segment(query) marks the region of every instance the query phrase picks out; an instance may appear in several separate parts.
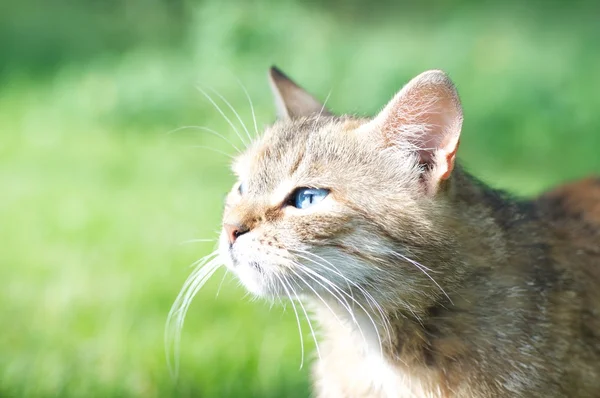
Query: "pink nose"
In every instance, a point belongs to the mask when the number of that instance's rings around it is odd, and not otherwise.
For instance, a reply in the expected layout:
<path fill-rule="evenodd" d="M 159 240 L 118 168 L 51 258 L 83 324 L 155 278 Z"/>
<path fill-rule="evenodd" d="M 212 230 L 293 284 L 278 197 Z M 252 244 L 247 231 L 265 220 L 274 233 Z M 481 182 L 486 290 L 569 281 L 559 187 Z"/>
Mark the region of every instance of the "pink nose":
<path fill-rule="evenodd" d="M 243 226 L 236 224 L 225 223 L 224 222 L 223 227 L 227 235 L 229 242 L 231 245 L 236 241 L 238 237 L 249 231 L 249 229 Z"/>

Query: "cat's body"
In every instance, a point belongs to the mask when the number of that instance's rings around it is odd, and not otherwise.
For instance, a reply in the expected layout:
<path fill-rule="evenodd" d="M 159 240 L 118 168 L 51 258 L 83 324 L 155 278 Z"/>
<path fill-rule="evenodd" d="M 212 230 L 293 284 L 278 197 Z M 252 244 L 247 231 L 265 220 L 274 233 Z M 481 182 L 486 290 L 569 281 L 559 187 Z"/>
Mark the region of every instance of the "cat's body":
<path fill-rule="evenodd" d="M 590 179 L 561 188 L 532 201 L 515 201 L 484 186 L 458 169 L 449 186 L 451 207 L 458 212 L 448 227 L 456 232 L 458 242 L 462 242 L 455 255 L 459 267 L 469 267 L 461 286 L 451 293 L 453 305 L 444 300 L 429 307 L 420 318 L 400 316 L 392 322 L 392 340 L 385 349 L 386 359 L 380 360 L 377 341 L 366 343 L 348 318 L 346 327 L 341 327 L 321 304 L 318 312 L 326 337 L 321 346 L 321 360 L 316 366 L 315 377 L 320 397 L 497 397 L 597 397 L 600 390 L 600 179 Z M 363 320 L 365 330 L 371 327 L 368 320 Z"/>
<path fill-rule="evenodd" d="M 315 393 L 318 398 L 391 397 L 600 397 L 600 180 L 593 178 L 549 193 L 531 201 L 517 201 L 482 184 L 454 164 L 463 118 L 458 96 L 450 80 L 440 71 L 425 72 L 406 85 L 374 119 L 333 116 L 321 104 L 274 68 L 270 73 L 281 120 L 266 130 L 265 134 L 237 159 L 234 169 L 239 181 L 227 197 L 220 243 L 220 257 L 252 293 L 265 297 L 300 297 L 314 308 L 322 332 L 314 367 Z M 197 286 L 211 270 L 194 274 L 188 286 Z M 196 289 L 182 296 L 182 307 L 188 304 Z"/>

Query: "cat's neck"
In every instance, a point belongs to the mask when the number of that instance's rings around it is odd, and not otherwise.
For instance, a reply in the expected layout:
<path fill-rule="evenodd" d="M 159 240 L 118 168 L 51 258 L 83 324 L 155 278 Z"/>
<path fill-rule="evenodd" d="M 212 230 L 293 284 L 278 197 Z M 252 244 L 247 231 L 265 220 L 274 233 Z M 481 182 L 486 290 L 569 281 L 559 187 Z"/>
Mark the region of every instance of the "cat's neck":
<path fill-rule="evenodd" d="M 536 216 L 536 210 L 532 201 L 518 199 L 501 190 L 490 187 L 469 173 L 461 167 L 457 167 L 445 188 L 445 194 L 450 203 L 458 212 L 459 217 L 474 217 L 479 221 L 485 217 L 490 218 L 499 229 L 506 231 L 512 229 L 517 221 L 528 222 L 533 221 Z M 468 222 L 467 218 L 460 221 Z"/>
<path fill-rule="evenodd" d="M 457 234 L 458 252 L 464 257 L 465 265 L 471 272 L 476 272 L 484 265 L 489 268 L 517 265 L 523 261 L 523 255 L 532 255 L 532 250 L 523 251 L 523 247 L 534 249 L 544 243 L 547 238 L 543 217 L 535 201 L 516 198 L 503 191 L 490 187 L 458 166 L 443 193 L 450 209 L 451 217 L 456 224 L 452 230 Z M 512 259 L 513 254 L 518 252 L 518 258 Z"/>
<path fill-rule="evenodd" d="M 397 365 L 405 362 L 409 368 L 415 369 L 424 364 L 426 369 L 436 369 L 434 362 L 460 355 L 465 339 L 480 328 L 479 316 L 484 316 L 479 307 L 486 301 L 485 311 L 495 312 L 486 287 L 492 285 L 500 291 L 505 283 L 507 290 L 513 282 L 504 274 L 511 274 L 511 267 L 516 267 L 516 273 L 521 272 L 519 263 L 527 262 L 530 256 L 541 256 L 539 242 L 545 239 L 535 232 L 538 219 L 534 202 L 516 200 L 503 192 L 490 188 L 459 167 L 440 193 L 444 198 L 447 215 L 441 221 L 446 231 L 452 231 L 453 237 L 452 255 L 445 257 L 435 256 L 431 258 L 446 259 L 453 263 L 442 272 L 454 272 L 451 285 L 442 285 L 448 295 L 439 295 L 437 299 L 417 310 L 408 312 L 403 308 L 386 308 L 387 317 L 392 320 L 387 326 L 377 312 L 367 315 L 361 308 L 353 318 L 346 309 L 336 303 L 331 305 L 342 323 L 332 316 L 331 309 L 323 307 L 319 310 L 321 322 L 333 348 L 354 347 L 365 355 L 377 354 L 382 343 L 387 358 L 393 358 Z M 526 251 L 515 251 L 516 246 L 532 247 Z M 439 279 L 441 284 L 442 275 L 435 273 L 431 276 Z M 435 270 L 436 264 L 427 263 L 423 262 Z M 347 339 L 348 345 L 341 344 Z"/>

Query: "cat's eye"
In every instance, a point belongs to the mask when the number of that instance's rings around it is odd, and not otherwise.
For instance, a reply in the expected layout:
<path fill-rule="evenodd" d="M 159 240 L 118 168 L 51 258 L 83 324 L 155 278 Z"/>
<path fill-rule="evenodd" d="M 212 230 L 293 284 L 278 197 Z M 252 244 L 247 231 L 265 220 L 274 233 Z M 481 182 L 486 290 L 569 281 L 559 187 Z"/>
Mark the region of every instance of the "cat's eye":
<path fill-rule="evenodd" d="M 242 195 L 245 193 L 246 189 L 245 184 L 241 182 L 240 182 L 237 189 L 239 194 Z"/>
<path fill-rule="evenodd" d="M 297 188 L 292 194 L 289 201 L 289 204 L 299 209 L 304 209 L 314 205 L 320 202 L 329 194 L 329 190 L 325 189 L 307 188 Z"/>

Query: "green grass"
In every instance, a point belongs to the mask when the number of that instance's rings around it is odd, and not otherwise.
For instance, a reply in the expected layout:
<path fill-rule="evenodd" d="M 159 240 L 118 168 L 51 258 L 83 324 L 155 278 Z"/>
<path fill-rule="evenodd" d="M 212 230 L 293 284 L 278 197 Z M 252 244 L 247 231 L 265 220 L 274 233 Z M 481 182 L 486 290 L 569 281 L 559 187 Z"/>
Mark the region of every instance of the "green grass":
<path fill-rule="evenodd" d="M 234 132 L 195 88 L 196 84 L 212 87 L 228 98 L 249 126 L 252 120 L 248 103 L 236 79 L 241 80 L 253 98 L 260 127 L 271 121 L 273 115 L 266 77 L 266 68 L 274 62 L 322 99 L 332 92 L 328 103 L 335 112 L 374 113 L 411 77 L 428 68 L 443 68 L 455 79 L 462 97 L 466 118 L 460 156 L 468 168 L 488 182 L 524 194 L 536 193 L 552 184 L 600 170 L 600 94 L 600 52 L 593 17 L 584 9 L 538 15 L 537 10 L 462 7 L 427 19 L 427 13 L 382 12 L 374 16 L 305 6 L 295 2 L 259 2 L 252 5 L 205 1 L 190 14 L 186 41 L 176 48 L 139 47 L 119 56 L 101 54 L 85 62 L 64 63 L 50 78 L 12 72 L 0 91 L 0 326 L 0 396 L 51 397 L 110 396 L 307 397 L 309 367 L 300 368 L 300 346 L 292 312 L 249 300 L 235 282 L 226 282 L 215 298 L 222 274 L 215 275 L 197 297 L 190 310 L 183 335 L 179 383 L 170 380 L 163 348 L 163 329 L 168 310 L 190 270 L 189 264 L 213 250 L 212 243 L 181 243 L 194 238 L 214 238 L 220 222 L 221 200 L 233 181 L 228 170 L 228 157 L 195 146 L 208 146 L 234 154 L 227 144 L 212 136 L 191 129 L 166 134 L 179 126 L 206 125 L 235 139 Z M 308 336 L 305 349 L 312 350 Z"/>

